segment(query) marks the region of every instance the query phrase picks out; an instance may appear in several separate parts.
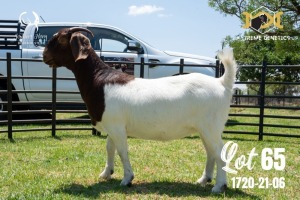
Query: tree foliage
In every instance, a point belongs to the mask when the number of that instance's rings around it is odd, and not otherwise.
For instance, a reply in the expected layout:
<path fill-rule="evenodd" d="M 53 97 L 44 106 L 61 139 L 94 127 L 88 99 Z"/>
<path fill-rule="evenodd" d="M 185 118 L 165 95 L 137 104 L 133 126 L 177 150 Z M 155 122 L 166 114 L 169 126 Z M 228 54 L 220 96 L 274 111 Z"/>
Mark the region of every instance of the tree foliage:
<path fill-rule="evenodd" d="M 281 40 L 265 39 L 261 36 L 257 36 L 257 34 L 249 31 L 235 37 L 227 36 L 224 41 L 224 44 L 233 48 L 236 58 L 241 64 L 252 65 L 261 64 L 264 58 L 268 61 L 268 64 L 275 65 L 300 65 L 300 36 L 298 39 L 286 40 Z M 249 38 L 253 38 L 249 40 Z"/>

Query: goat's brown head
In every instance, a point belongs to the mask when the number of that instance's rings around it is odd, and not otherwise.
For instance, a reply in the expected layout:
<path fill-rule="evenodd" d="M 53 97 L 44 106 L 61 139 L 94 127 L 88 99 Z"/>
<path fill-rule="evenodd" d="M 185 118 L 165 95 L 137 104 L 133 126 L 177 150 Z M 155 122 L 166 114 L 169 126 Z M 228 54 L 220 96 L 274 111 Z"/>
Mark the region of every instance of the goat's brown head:
<path fill-rule="evenodd" d="M 79 32 L 82 31 L 87 32 L 93 36 L 93 33 L 89 30 L 84 28 L 78 27 L 74 27 L 72 28 L 66 28 L 61 30 L 52 37 L 49 41 L 44 50 L 43 55 L 43 61 L 51 67 L 57 67 L 61 66 L 72 67 L 77 61 L 88 58 L 89 51 L 92 47 L 88 38 Z"/>

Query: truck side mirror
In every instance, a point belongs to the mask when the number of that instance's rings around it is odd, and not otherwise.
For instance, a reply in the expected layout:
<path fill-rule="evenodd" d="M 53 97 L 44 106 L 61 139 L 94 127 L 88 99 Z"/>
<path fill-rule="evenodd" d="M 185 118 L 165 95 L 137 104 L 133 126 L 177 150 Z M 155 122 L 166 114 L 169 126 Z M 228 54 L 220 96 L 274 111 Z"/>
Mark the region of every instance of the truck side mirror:
<path fill-rule="evenodd" d="M 133 40 L 129 40 L 127 46 L 127 50 L 134 51 L 135 51 L 139 54 L 143 54 L 144 52 L 143 48 L 140 43 Z"/>

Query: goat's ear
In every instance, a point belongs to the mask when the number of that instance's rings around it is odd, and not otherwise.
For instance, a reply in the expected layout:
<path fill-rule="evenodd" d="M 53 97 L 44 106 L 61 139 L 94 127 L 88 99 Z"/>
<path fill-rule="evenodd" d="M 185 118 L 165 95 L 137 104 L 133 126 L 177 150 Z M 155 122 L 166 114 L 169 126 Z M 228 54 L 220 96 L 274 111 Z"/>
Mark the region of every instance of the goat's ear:
<path fill-rule="evenodd" d="M 73 56 L 74 56 L 75 62 L 79 61 L 77 60 L 86 59 L 88 56 L 89 50 L 91 47 L 91 46 L 90 42 L 88 38 L 82 34 L 78 32 L 74 32 L 76 33 L 73 33 L 70 40 L 70 44 Z"/>

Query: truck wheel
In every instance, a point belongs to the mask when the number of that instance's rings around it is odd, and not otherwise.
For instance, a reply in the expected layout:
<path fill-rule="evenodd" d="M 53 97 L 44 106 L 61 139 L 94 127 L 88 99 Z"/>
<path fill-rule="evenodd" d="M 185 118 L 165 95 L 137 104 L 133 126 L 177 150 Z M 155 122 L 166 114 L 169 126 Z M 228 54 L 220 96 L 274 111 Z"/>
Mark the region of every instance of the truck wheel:
<path fill-rule="evenodd" d="M 7 120 L 7 114 L 4 114 L 3 111 L 7 111 L 7 105 L 5 104 L 3 104 L 3 102 L 7 102 L 7 94 L 3 93 L 1 93 L 0 96 L 0 120 Z M 0 90 L 7 90 L 1 86 L 0 85 Z"/>

